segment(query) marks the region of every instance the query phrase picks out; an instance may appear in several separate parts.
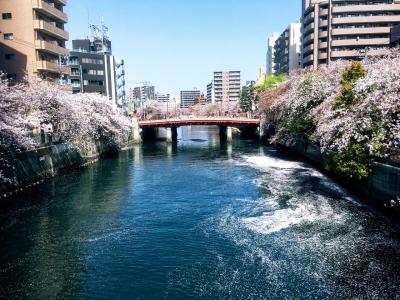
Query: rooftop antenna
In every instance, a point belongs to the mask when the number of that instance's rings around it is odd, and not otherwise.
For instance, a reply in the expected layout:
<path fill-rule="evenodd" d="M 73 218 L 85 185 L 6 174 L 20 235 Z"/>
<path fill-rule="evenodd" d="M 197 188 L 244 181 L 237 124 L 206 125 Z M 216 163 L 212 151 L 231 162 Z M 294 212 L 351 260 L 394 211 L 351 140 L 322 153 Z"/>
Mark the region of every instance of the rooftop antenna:
<path fill-rule="evenodd" d="M 88 34 L 87 38 L 89 38 L 91 34 L 90 23 L 90 12 L 87 5 L 86 4 L 87 19 L 88 30 Z"/>
<path fill-rule="evenodd" d="M 108 43 L 109 39 L 108 34 L 109 29 L 104 24 L 104 18 L 102 17 L 100 21 L 100 25 L 89 25 L 90 33 L 91 37 L 95 40 L 97 40 L 101 42 L 102 46 L 102 52 L 107 53 L 105 52 L 110 52 L 110 49 L 108 47 Z"/>

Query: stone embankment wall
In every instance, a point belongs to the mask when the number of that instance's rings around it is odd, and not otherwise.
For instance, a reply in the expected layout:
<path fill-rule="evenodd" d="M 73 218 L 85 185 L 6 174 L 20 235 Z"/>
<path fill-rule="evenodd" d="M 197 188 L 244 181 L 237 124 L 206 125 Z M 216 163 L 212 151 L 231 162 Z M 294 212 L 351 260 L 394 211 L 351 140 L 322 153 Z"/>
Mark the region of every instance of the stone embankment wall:
<path fill-rule="evenodd" d="M 77 148 L 71 144 L 57 144 L 44 146 L 33 150 L 20 153 L 7 157 L 0 167 L 6 177 L 12 180 L 9 182 L 4 182 L 0 183 L 0 198 L 5 198 L 22 190 L 38 184 L 43 181 L 66 171 L 83 167 L 94 162 L 100 157 L 108 153 L 117 151 L 118 150 L 105 146 L 101 141 L 93 144 L 86 154 L 79 152 Z"/>
<path fill-rule="evenodd" d="M 373 202 L 379 207 L 391 214 L 400 215 L 400 162 L 385 160 L 380 161 L 375 161 L 372 166 L 372 171 L 370 176 L 366 179 L 361 181 L 352 179 L 335 174 L 332 174 L 341 184 L 350 190 L 359 194 L 365 199 Z M 326 170 L 327 160 L 327 156 L 322 153 L 319 146 L 305 139 L 297 139 L 294 146 L 278 145 L 280 147 L 287 149 L 300 155 L 321 168 Z M 264 134 L 263 141 L 269 140 L 274 133 L 275 126 L 264 124 Z"/>

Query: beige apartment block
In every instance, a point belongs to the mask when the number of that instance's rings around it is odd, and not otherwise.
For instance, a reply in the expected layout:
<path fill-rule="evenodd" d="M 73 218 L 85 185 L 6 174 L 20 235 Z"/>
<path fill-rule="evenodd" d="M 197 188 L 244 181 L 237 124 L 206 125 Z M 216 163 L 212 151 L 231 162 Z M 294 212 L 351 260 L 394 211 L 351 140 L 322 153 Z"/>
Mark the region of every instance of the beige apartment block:
<path fill-rule="evenodd" d="M 302 61 L 303 67 L 313 66 L 314 68 L 338 59 L 360 60 L 367 55 L 381 55 L 385 53 L 384 48 L 390 47 L 390 31 L 392 27 L 400 23 L 400 0 L 303 0 L 302 34 L 303 32 Z"/>
<path fill-rule="evenodd" d="M 9 78 L 21 79 L 26 75 L 31 75 L 36 74 L 44 78 L 55 80 L 70 74 L 70 69 L 60 62 L 70 53 L 65 47 L 69 36 L 64 27 L 68 20 L 67 16 L 63 11 L 64 6 L 67 4 L 67 0 L 0 0 L 0 70 L 8 74 Z"/>
<path fill-rule="evenodd" d="M 240 101 L 241 77 L 241 71 L 220 71 L 218 72 L 214 72 L 213 80 L 207 87 L 207 102 L 211 103 L 235 101 Z"/>

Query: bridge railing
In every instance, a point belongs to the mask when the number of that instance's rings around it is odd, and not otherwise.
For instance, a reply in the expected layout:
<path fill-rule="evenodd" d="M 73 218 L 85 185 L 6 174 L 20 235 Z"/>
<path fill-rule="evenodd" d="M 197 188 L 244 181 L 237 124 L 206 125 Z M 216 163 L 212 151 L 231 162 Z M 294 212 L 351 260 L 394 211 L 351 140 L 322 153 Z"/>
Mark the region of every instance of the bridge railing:
<path fill-rule="evenodd" d="M 144 114 L 136 116 L 139 121 L 152 121 L 172 119 L 184 119 L 217 118 L 240 119 L 255 119 L 253 120 L 259 119 L 259 115 L 252 113 L 220 113 L 200 114 L 202 115 L 196 114 L 179 114 L 169 113 L 167 114 Z"/>

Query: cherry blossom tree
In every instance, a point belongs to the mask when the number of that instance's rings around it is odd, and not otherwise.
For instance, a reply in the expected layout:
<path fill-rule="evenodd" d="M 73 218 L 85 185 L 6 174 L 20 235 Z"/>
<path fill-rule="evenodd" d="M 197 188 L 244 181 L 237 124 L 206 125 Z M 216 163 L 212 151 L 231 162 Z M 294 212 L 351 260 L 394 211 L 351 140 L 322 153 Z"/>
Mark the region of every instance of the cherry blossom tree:
<path fill-rule="evenodd" d="M 289 76 L 287 80 L 276 87 L 260 95 L 259 109 L 264 112 L 264 116 L 268 122 L 277 124 L 277 132 L 273 140 L 284 144 L 291 145 L 301 136 L 313 141 L 321 146 L 322 151 L 333 154 L 335 167 L 347 175 L 362 178 L 368 176 L 372 159 L 381 158 L 400 159 L 400 70 L 400 52 L 397 50 L 387 51 L 386 57 L 368 57 L 360 64 L 343 61 L 332 62 L 329 66 L 323 67 L 316 70 L 296 71 Z"/>
<path fill-rule="evenodd" d="M 7 80 L 0 80 L 0 178 L 3 181 L 7 180 L 1 166 L 7 166 L 7 158 L 18 152 L 29 150 L 39 145 L 39 140 L 34 138 L 35 129 L 40 131 L 42 127 L 53 128 L 54 134 L 58 134 L 60 142 L 71 143 L 84 154 L 95 142 L 100 141 L 111 147 L 120 148 L 128 142 L 131 128 L 131 123 L 108 98 L 97 94 L 72 94 L 57 84 L 34 77 L 29 77 L 23 82 L 11 85 Z"/>

